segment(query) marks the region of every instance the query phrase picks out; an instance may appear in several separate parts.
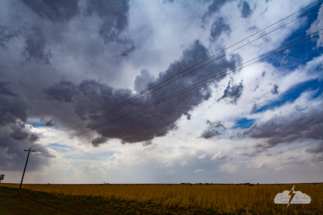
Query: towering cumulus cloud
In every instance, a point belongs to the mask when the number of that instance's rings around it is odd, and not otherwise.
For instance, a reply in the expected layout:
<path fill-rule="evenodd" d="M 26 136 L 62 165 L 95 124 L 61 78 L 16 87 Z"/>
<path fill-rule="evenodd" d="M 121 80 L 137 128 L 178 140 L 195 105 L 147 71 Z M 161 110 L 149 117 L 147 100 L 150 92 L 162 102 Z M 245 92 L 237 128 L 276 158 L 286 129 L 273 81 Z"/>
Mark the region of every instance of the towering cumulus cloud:
<path fill-rule="evenodd" d="M 163 101 L 159 104 L 123 119 L 112 123 L 106 124 L 111 120 L 119 116 L 129 113 L 181 90 L 191 86 L 192 84 L 200 82 L 217 73 L 235 66 L 235 57 L 230 60 L 223 59 L 194 73 L 188 75 L 158 90 L 154 91 L 147 95 L 115 111 L 111 114 L 105 115 L 97 120 L 91 121 L 87 124 L 87 127 L 94 130 L 105 138 L 117 138 L 130 143 L 153 140 L 153 138 L 166 135 L 168 131 L 176 128 L 176 121 L 184 114 L 193 109 L 202 102 L 210 98 L 211 91 L 208 85 L 204 85 L 169 100 Z M 109 109 L 134 96 L 130 89 L 115 89 L 111 87 L 93 80 L 83 80 L 77 87 L 77 92 L 74 100 L 65 98 L 70 98 L 71 89 L 62 84 L 54 84 L 43 91 L 52 99 L 62 101 L 73 102 L 75 107 L 75 113 L 82 119 L 91 119 L 96 118 L 101 111 Z M 199 41 L 195 41 L 190 47 L 184 50 L 181 58 L 170 65 L 166 71 L 159 74 L 158 78 L 153 81 L 147 70 L 142 71 L 141 75 L 136 77 L 135 84 L 135 88 L 139 91 L 151 87 L 168 79 L 194 64 L 201 61 L 209 56 L 208 51 Z M 59 96 L 58 94 L 53 92 L 59 92 Z"/>

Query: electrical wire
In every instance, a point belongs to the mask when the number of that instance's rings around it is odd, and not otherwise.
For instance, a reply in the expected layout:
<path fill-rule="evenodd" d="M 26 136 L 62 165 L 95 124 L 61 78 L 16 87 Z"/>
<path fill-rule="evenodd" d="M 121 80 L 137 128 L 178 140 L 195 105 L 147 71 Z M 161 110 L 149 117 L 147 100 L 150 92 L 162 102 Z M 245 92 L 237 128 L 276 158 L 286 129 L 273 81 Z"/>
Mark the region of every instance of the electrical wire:
<path fill-rule="evenodd" d="M 225 71 L 221 73 L 211 77 L 203 81 L 193 85 L 190 87 L 184 89 L 172 94 L 165 97 L 154 102 L 144 106 L 136 110 L 132 111 L 128 113 L 106 122 L 79 133 L 61 141 L 57 143 L 59 143 L 72 138 L 86 133 L 90 131 L 98 128 L 125 118 L 129 116 L 151 107 L 155 105 L 175 97 L 184 93 L 190 91 L 210 82 L 223 77 L 227 75 L 228 74 L 228 70 L 234 72 L 238 69 L 241 70 L 241 69 L 268 58 L 280 53 L 286 50 L 294 47 L 310 40 L 323 34 L 323 33 L 316 36 L 312 36 L 312 35 L 317 33 L 323 30 L 323 29 L 321 29 L 309 35 L 308 35 L 293 41 L 278 48 L 264 54 L 250 60 L 233 68 L 225 70 Z M 304 41 L 303 41 L 279 51 L 278 50 L 305 38 L 307 37 L 311 37 L 310 38 Z M 254 62 L 251 62 L 261 57 L 269 54 L 273 52 L 277 52 L 275 53 L 260 59 Z M 48 145 L 33 150 L 38 150 L 45 147 L 50 146 Z M 244 66 L 242 65 L 249 63 L 251 64 L 249 64 Z M 204 65 L 199 68 L 206 66 Z"/>
<path fill-rule="evenodd" d="M 79 128 L 88 123 L 96 120 L 108 114 L 129 104 L 138 99 L 143 97 L 150 93 L 160 89 L 165 86 L 174 82 L 189 74 L 198 70 L 199 69 L 196 69 L 182 76 L 155 89 L 154 88 L 172 79 L 202 63 L 212 58 L 234 46 L 265 30 L 274 25 L 301 11 L 321 1 L 322 0 L 315 2 L 288 16 L 280 20 L 261 30 L 238 42 L 223 50 L 215 54 L 196 64 L 188 68 L 169 78 L 155 85 L 143 92 L 113 107 L 98 114 L 92 118 L 84 121 L 68 129 L 67 132 L 71 131 L 71 130 Z M 319 9 L 323 6 L 320 7 L 315 9 L 289 22 L 263 35 L 247 43 L 232 51 L 217 58 L 216 60 L 220 59 L 232 53 L 237 50 L 242 48 L 257 40 L 258 40 L 279 29 L 299 19 L 308 15 L 309 14 L 314 12 Z"/>

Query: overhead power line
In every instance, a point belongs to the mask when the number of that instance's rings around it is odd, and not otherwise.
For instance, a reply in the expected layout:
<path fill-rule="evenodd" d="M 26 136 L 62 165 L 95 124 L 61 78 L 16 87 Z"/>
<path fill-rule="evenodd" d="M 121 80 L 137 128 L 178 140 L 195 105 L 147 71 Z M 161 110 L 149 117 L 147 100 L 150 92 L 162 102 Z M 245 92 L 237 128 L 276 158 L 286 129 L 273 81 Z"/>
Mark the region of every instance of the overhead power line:
<path fill-rule="evenodd" d="M 237 70 L 237 69 L 241 69 L 250 66 L 255 63 L 259 62 L 273 56 L 283 52 L 289 49 L 299 45 L 323 34 L 323 33 L 313 36 L 315 34 L 321 31 L 323 31 L 323 28 L 306 36 L 300 38 L 291 42 L 271 51 L 250 60 L 233 68 L 229 69 L 226 69 L 226 70 L 211 77 L 203 81 L 197 83 L 189 87 L 172 94 L 158 100 L 128 113 L 127 113 L 108 121 L 91 128 L 58 142 L 59 143 L 77 136 L 79 136 L 86 133 L 90 131 L 106 125 L 120 120 L 130 116 L 143 110 L 170 99 L 187 92 L 195 89 L 203 85 L 223 77 L 227 75 L 231 69 L 231 73 Z M 279 50 L 282 48 L 292 44 L 305 38 L 309 36 L 309 39 L 303 41 L 288 47 L 282 50 Z M 34 150 L 38 150 L 48 146 L 44 146 Z M 272 55 L 266 56 L 267 55 L 271 53 L 273 53 Z M 255 60 L 259 58 L 262 58 L 258 60 Z M 199 68 L 206 66 L 204 65 Z M 265 56 L 267 57 L 262 57 Z"/>
<path fill-rule="evenodd" d="M 71 130 L 79 128 L 88 123 L 96 120 L 114 111 L 119 109 L 148 94 L 158 90 L 165 86 L 174 82 L 189 74 L 190 74 L 198 70 L 200 68 L 194 70 L 179 77 L 177 79 L 171 80 L 172 79 L 193 68 L 203 63 L 225 51 L 246 40 L 253 36 L 258 34 L 278 23 L 303 10 L 321 1 L 321 0 L 309 5 L 276 22 L 257 32 L 238 42 L 219 52 L 188 68 L 165 80 L 155 85 L 135 96 L 117 105 L 98 114 L 90 119 L 84 121 L 68 129 L 67 132 L 71 131 Z M 212 62 L 216 61 L 250 44 L 251 43 L 264 37 L 271 33 L 272 33 L 283 27 L 296 21 L 299 19 L 304 17 L 311 13 L 315 12 L 323 6 L 321 6 L 283 25 L 263 35 L 243 45 L 230 52 L 219 57 L 211 61 Z M 161 86 L 159 86 L 166 82 L 168 82 Z M 208 65 L 209 63 L 205 64 Z"/>

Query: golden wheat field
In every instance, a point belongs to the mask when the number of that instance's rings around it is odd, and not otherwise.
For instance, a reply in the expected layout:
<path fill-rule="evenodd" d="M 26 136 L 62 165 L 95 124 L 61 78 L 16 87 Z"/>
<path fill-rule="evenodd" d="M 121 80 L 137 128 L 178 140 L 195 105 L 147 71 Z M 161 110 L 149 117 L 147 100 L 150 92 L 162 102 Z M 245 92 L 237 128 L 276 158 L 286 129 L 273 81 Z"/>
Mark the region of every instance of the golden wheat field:
<path fill-rule="evenodd" d="M 274 215 L 277 211 L 283 212 L 287 212 L 286 205 L 278 205 L 274 204 L 274 199 L 277 193 L 292 189 L 293 184 L 269 185 L 256 185 L 252 186 L 246 185 L 225 185 L 211 184 L 207 185 L 203 184 L 171 184 L 173 185 L 165 184 L 160 185 L 150 184 L 119 184 L 85 185 L 56 185 L 26 184 L 21 187 L 33 191 L 49 192 L 47 193 L 82 196 L 100 196 L 108 198 L 114 198 L 127 201 L 135 201 L 141 203 L 149 203 L 158 204 L 168 207 L 197 207 L 212 208 L 216 209 L 220 212 L 234 213 L 241 210 L 245 210 L 259 214 L 263 212 L 273 212 Z M 297 214 L 323 214 L 323 184 L 295 184 L 295 190 L 305 193 L 311 197 L 311 204 L 294 204 L 289 206 L 288 211 Z M 20 185 L 14 184 L 0 184 L 3 186 L 16 188 Z"/>

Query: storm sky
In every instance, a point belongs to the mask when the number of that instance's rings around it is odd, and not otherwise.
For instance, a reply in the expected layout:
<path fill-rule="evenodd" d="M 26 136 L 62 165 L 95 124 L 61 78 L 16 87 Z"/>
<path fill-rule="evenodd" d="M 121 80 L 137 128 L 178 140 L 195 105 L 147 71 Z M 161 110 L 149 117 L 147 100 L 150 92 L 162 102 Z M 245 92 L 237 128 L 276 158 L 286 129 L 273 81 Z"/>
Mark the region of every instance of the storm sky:
<path fill-rule="evenodd" d="M 248 183 L 285 183 L 318 182 L 323 178 L 323 36 L 323 1 L 284 0 L 239 1 L 209 0 L 183 1 L 175 0 L 141 1 L 117 0 L 100 1 L 92 0 L 22 0 L 12 1 L 0 0 L 0 173 L 5 175 L 4 183 L 19 183 L 27 154 L 26 149 L 37 150 L 30 154 L 24 183 Z M 287 18 L 282 19 L 311 4 L 311 6 Z"/>

